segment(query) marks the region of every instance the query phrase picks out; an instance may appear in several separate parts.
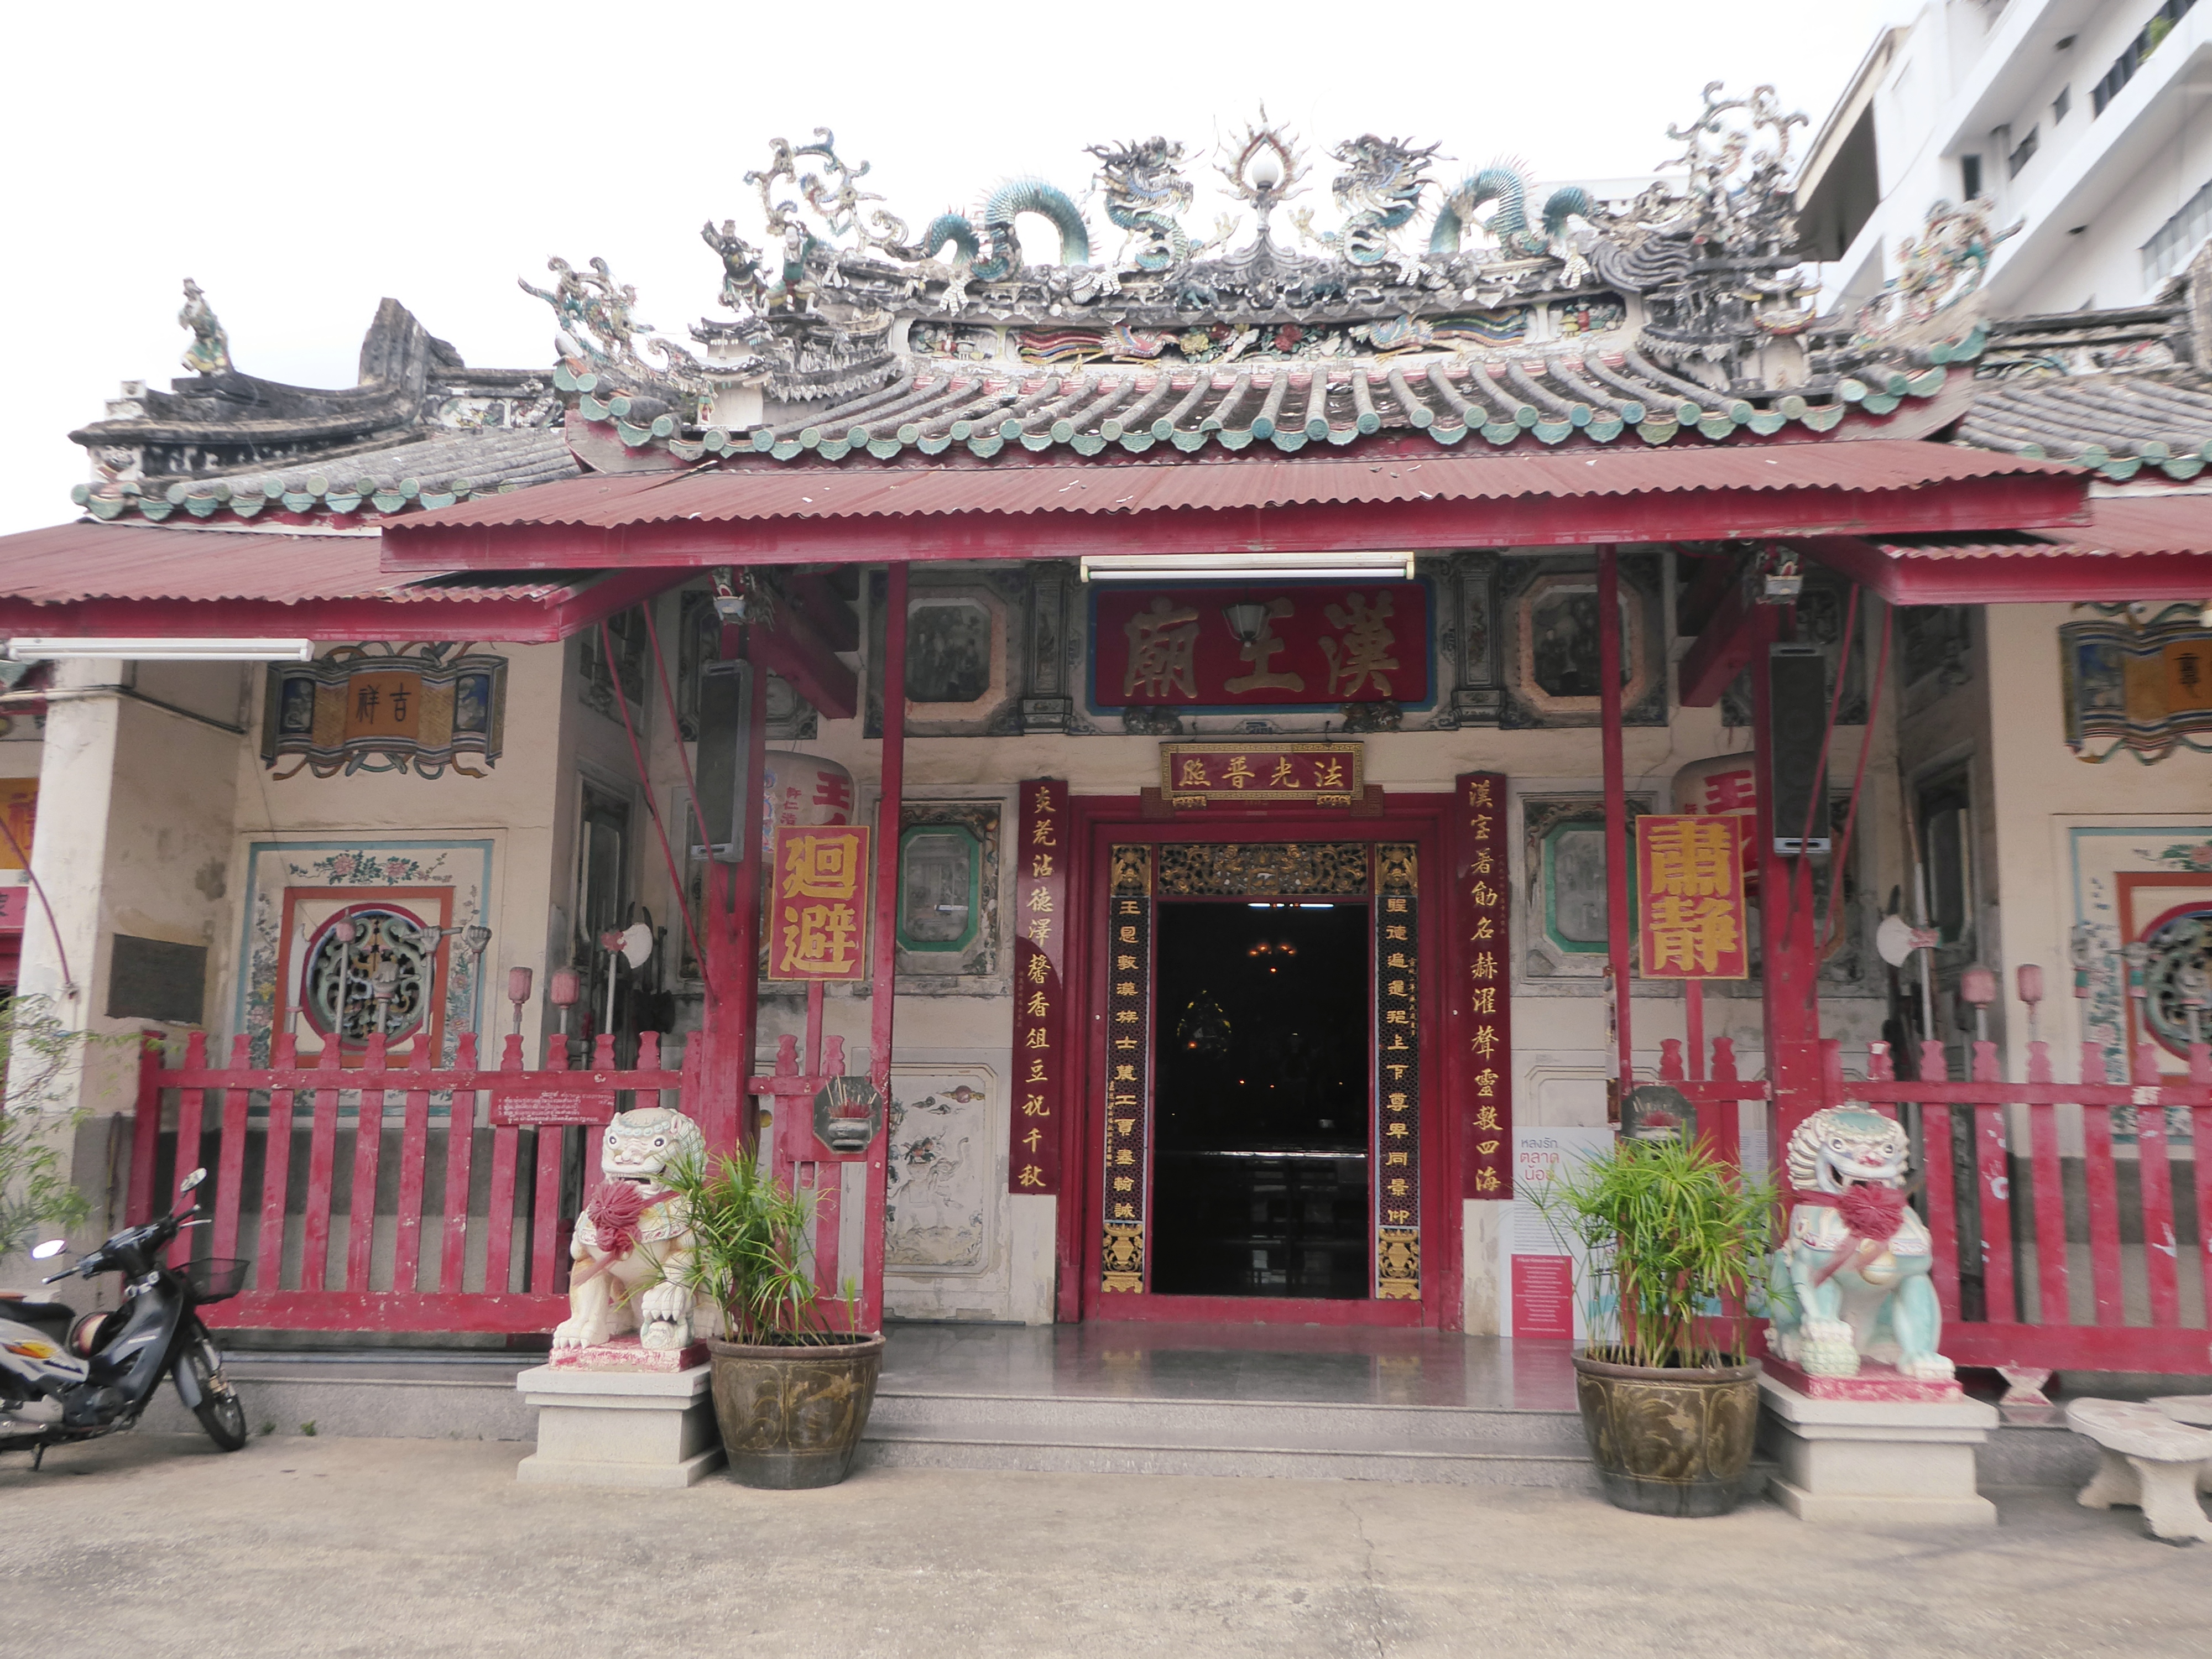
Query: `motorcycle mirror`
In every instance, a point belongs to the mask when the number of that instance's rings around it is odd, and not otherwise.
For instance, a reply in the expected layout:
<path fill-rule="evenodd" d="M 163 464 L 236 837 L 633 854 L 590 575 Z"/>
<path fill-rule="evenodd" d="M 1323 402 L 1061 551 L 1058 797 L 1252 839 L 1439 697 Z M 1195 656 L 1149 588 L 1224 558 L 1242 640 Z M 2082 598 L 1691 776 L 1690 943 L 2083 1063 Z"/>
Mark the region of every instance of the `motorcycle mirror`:
<path fill-rule="evenodd" d="M 179 1189 L 180 1193 L 188 1193 L 193 1190 L 205 1180 L 207 1171 L 202 1167 L 194 1170 L 180 1182 Z"/>
<path fill-rule="evenodd" d="M 41 1261 L 50 1259 L 64 1252 L 66 1248 L 65 1241 L 59 1239 L 41 1242 L 29 1252 L 33 1259 Z"/>

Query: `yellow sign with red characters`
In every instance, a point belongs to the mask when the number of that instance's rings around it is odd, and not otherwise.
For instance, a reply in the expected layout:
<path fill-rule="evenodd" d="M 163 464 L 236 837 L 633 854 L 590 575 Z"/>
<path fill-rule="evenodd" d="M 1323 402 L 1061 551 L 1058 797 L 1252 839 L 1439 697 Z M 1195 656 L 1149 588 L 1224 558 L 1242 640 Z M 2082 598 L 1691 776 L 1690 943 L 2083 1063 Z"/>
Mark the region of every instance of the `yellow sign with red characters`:
<path fill-rule="evenodd" d="M 868 828 L 858 826 L 781 826 L 775 830 L 769 909 L 769 978 L 776 981 L 821 981 L 860 980 L 868 976 Z"/>
<path fill-rule="evenodd" d="M 1747 925 L 1741 845 L 1735 824 L 1727 817 L 1690 816 L 1645 816 L 1635 821 L 1640 975 L 1646 978 L 1743 979 L 1748 975 Z"/>

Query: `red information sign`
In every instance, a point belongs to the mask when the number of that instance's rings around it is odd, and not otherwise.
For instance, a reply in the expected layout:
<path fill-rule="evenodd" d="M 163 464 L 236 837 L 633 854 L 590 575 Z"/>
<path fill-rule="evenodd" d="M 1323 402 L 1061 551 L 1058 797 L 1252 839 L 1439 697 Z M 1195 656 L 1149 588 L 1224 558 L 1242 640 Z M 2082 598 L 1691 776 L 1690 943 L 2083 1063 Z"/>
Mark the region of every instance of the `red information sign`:
<path fill-rule="evenodd" d="M 1068 788 L 1065 781 L 1032 780 L 1022 782 L 1015 891 L 1015 1094 L 1010 1125 L 1009 1183 L 1014 1193 L 1057 1194 L 1061 1171 L 1060 1134 L 1065 1054 L 1060 1033 L 1065 981 Z"/>
<path fill-rule="evenodd" d="M 1505 776 L 1500 774 L 1462 774 L 1455 781 L 1453 969 L 1461 978 L 1455 1000 L 1465 1010 L 1460 1076 L 1464 1079 L 1464 1196 L 1498 1200 L 1511 1197 L 1512 1063 Z"/>
<path fill-rule="evenodd" d="M 867 884 L 869 830 L 861 826 L 777 826 L 774 841 L 769 925 L 769 979 L 775 981 L 857 981 L 867 977 L 869 964 Z"/>
<path fill-rule="evenodd" d="M 1726 817 L 1696 816 L 1645 816 L 1635 822 L 1639 974 L 1645 978 L 1744 979 L 1749 971 L 1742 846 L 1734 824 Z"/>
<path fill-rule="evenodd" d="M 1357 586 L 1312 585 L 1177 588 L 1169 594 L 1138 586 L 1106 588 L 1097 595 L 1093 639 L 1094 694 L 1097 706 L 1277 707 L 1384 701 L 1419 704 L 1430 697 L 1428 591 L 1420 582 Z"/>
<path fill-rule="evenodd" d="M 0 886 L 0 933 L 20 932 L 25 928 L 28 913 L 29 890 L 27 886 Z"/>
<path fill-rule="evenodd" d="M 1511 1257 L 1512 1335 L 1516 1338 L 1548 1338 L 1570 1340 L 1573 1337 L 1572 1261 L 1567 1256 L 1516 1255 Z"/>
<path fill-rule="evenodd" d="M 599 1074 L 577 1074 L 574 1081 L 534 1083 L 495 1087 L 491 1106 L 491 1120 L 495 1127 L 562 1126 L 575 1124 L 605 1124 L 616 1114 L 617 1092 L 611 1082 L 602 1086 Z"/>

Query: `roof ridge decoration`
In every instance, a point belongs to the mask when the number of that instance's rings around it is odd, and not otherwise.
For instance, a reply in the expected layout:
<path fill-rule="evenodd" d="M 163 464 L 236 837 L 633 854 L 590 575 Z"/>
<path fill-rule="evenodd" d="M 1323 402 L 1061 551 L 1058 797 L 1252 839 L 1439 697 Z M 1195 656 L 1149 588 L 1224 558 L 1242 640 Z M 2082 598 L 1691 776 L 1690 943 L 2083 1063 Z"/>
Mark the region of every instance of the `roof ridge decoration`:
<path fill-rule="evenodd" d="M 193 336 L 181 362 L 192 374 L 163 392 L 126 381 L 103 419 L 70 434 L 89 453 L 94 480 L 73 487 L 74 501 L 98 520 L 206 521 L 349 529 L 391 514 L 437 507 L 574 474 L 579 470 L 560 428 L 565 410 L 542 372 L 471 368 L 396 300 L 384 299 L 362 339 L 358 384 L 337 390 L 293 386 L 239 372 L 232 362 L 227 334 L 198 284 L 187 277 L 179 323 Z"/>
<path fill-rule="evenodd" d="M 1674 174 L 1615 200 L 1577 183 L 1553 187 L 1533 206 L 1527 163 L 1503 157 L 1444 187 L 1433 177 L 1440 146 L 1369 132 L 1330 147 L 1334 225 L 1318 225 L 1311 205 L 1291 214 L 1294 240 L 1276 240 L 1273 213 L 1309 187 L 1303 146 L 1268 116 L 1218 143 L 1213 170 L 1253 223 L 1238 246 L 1239 215 L 1224 214 L 1203 240 L 1184 225 L 1197 200 L 1185 144 L 1164 136 L 1087 147 L 1095 170 L 1081 199 L 1043 179 L 1015 178 L 986 192 L 973 212 L 936 215 L 917 236 L 863 184 L 871 165 L 845 161 L 826 127 L 807 145 L 772 139 L 768 167 L 751 173 L 769 241 L 757 247 L 730 219 L 702 233 L 722 264 L 724 317 L 692 327 L 706 355 L 667 374 L 566 331 L 556 380 L 584 421 L 579 450 L 593 467 L 634 471 L 737 454 L 830 459 L 1068 446 L 1079 453 L 1344 443 L 1392 429 L 1439 443 L 1642 440 L 1832 429 L 1850 410 L 1882 416 L 1943 386 L 1945 363 L 1972 358 L 1980 338 L 1971 325 L 1899 363 L 1839 346 L 1817 373 L 1805 351 L 1815 283 L 1796 258 L 1790 142 L 1804 115 L 1783 110 L 1771 85 L 1732 97 L 1711 82 L 1693 119 L 1668 128 Z M 1057 262 L 1039 264 L 1017 222 L 1033 216 L 1058 234 Z M 1094 240 L 1087 203 L 1121 236 Z"/>

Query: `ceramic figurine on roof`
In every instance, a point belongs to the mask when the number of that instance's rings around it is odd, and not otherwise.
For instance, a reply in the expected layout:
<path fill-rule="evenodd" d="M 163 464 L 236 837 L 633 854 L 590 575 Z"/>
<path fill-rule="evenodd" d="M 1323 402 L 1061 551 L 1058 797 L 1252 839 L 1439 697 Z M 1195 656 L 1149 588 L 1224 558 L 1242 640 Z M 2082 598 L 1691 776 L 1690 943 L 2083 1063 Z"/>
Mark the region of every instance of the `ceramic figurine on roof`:
<path fill-rule="evenodd" d="M 185 302 L 178 317 L 179 323 L 191 331 L 194 339 L 180 361 L 183 367 L 204 377 L 231 369 L 227 334 L 207 302 L 198 285 L 190 277 L 182 283 Z"/>
<path fill-rule="evenodd" d="M 1870 352 L 1893 346 L 1907 336 L 1928 334 L 1928 325 L 1947 313 L 1958 312 L 1978 290 L 1995 247 L 2021 230 L 2019 222 L 2000 232 L 1990 229 L 1995 203 L 1978 196 L 1957 207 L 1942 199 L 1933 204 L 1919 235 L 1900 243 L 1898 252 L 1899 275 L 1887 282 L 1860 311 L 1854 327 L 1853 347 Z M 1960 334 L 1966 329 L 1948 324 L 1937 331 Z"/>

